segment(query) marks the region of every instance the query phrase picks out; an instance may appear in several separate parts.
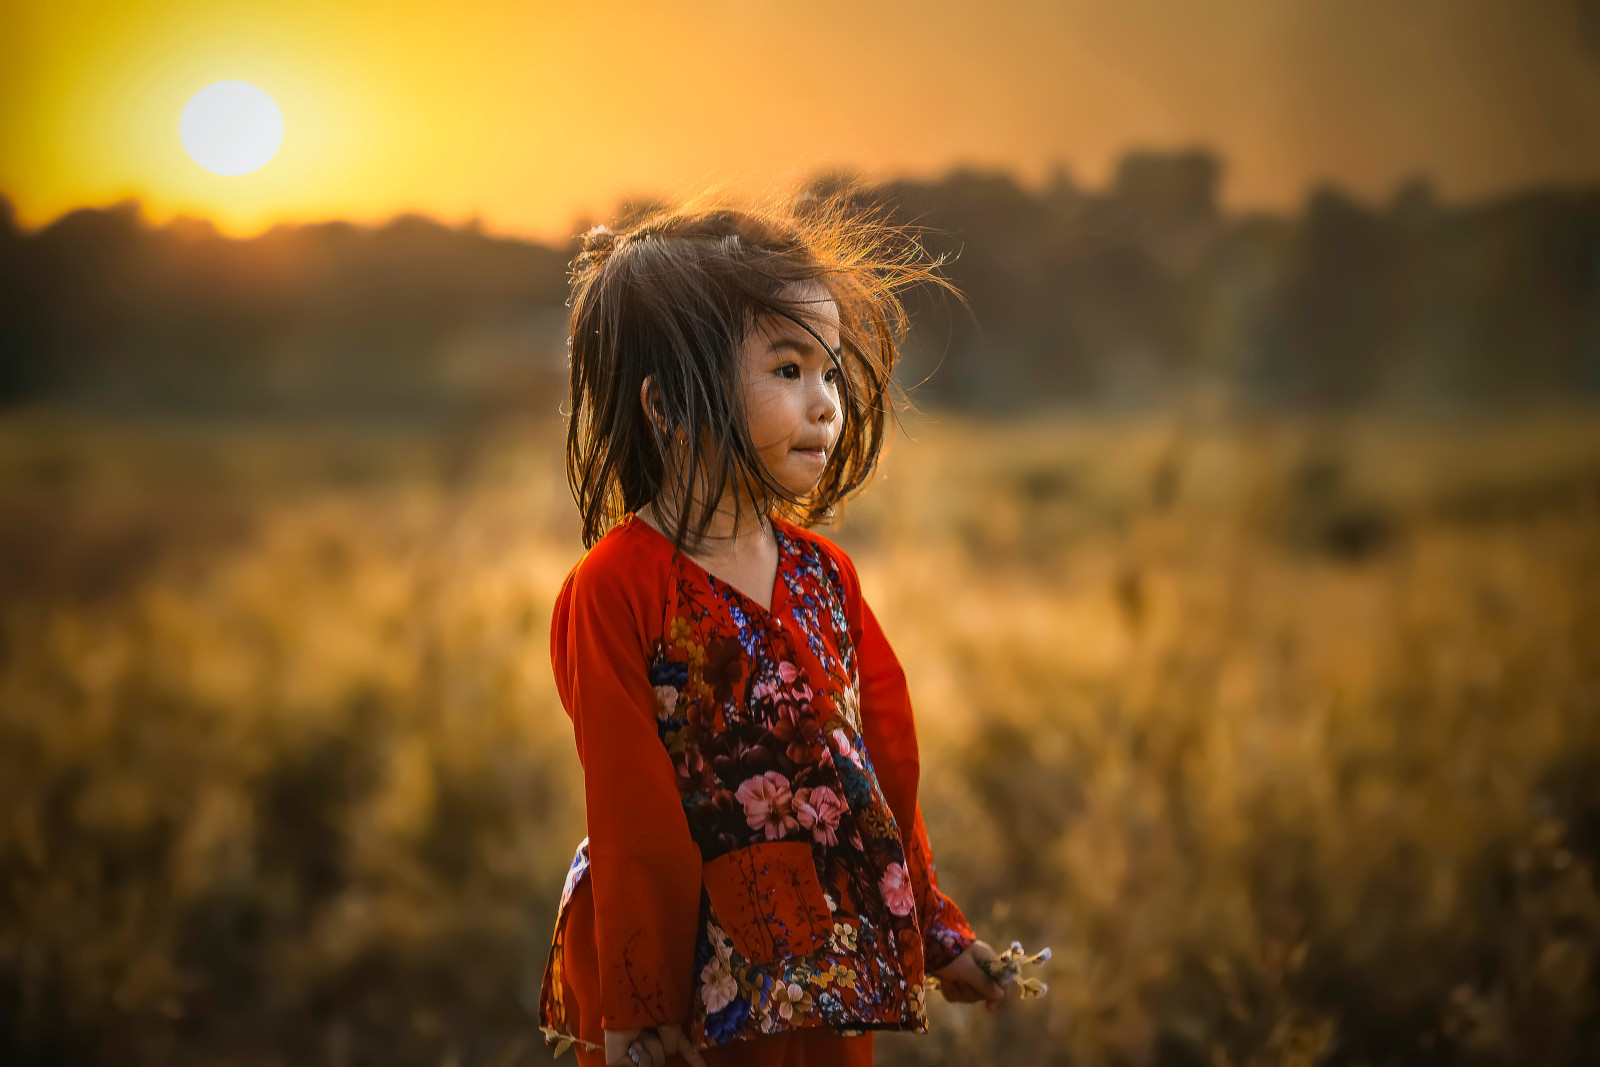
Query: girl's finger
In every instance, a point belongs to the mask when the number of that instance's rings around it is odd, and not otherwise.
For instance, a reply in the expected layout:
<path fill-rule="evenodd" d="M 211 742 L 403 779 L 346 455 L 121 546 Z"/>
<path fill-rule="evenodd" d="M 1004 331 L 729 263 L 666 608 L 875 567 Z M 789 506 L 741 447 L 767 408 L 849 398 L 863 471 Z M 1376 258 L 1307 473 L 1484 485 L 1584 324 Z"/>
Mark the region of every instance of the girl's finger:
<path fill-rule="evenodd" d="M 651 1029 L 641 1034 L 639 1041 L 645 1046 L 647 1067 L 664 1067 L 666 1056 L 662 1043 L 655 1030 Z"/>
<path fill-rule="evenodd" d="M 635 1042 L 640 1031 L 636 1030 L 616 1031 L 604 1030 L 605 1067 L 633 1067 L 634 1061 L 628 1056 L 628 1050 Z"/>
<path fill-rule="evenodd" d="M 679 1025 L 661 1031 L 664 1045 L 669 1053 L 675 1053 L 681 1056 L 690 1067 L 706 1067 L 705 1061 Z"/>
<path fill-rule="evenodd" d="M 956 979 L 947 979 L 942 986 L 947 1000 L 959 1003 L 969 1003 L 981 999 L 976 991 L 966 982 Z"/>

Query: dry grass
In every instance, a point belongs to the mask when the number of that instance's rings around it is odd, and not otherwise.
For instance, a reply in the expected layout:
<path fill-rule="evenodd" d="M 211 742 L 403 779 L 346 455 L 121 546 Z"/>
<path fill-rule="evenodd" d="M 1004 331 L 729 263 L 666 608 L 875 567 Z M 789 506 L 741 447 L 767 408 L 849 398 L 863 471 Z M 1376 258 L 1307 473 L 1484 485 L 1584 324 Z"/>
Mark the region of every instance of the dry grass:
<path fill-rule="evenodd" d="M 892 447 L 881 476 L 838 529 L 911 676 L 925 757 L 923 800 L 944 883 L 991 943 L 1052 946 L 1046 999 L 1012 1004 L 1001 1018 L 937 1004 L 934 1035 L 881 1039 L 882 1062 L 1073 1064 L 1588 1063 L 1600 1047 L 1600 896 L 1600 421 L 1549 413 L 1499 428 L 1149 418 L 1140 422 L 922 423 Z M 457 434 L 109 426 L 40 413 L 0 423 L 5 599 L 0 666 L 0 853 L 9 893 L 0 924 L 4 1059 L 36 1062 L 510 1064 L 544 1059 L 532 1013 L 556 895 L 582 823 L 578 768 L 548 673 L 548 605 L 579 548 L 551 424 Z"/>

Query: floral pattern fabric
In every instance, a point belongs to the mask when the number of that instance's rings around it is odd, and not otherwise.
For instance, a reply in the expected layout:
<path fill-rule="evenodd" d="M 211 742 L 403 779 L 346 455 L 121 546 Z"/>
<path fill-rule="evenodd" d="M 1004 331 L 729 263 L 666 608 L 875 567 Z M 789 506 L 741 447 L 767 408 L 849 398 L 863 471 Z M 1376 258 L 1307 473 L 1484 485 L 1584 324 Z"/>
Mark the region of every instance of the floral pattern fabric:
<path fill-rule="evenodd" d="M 775 518 L 780 561 L 769 608 L 677 553 L 663 535 L 631 514 L 590 550 L 564 583 L 553 620 L 551 657 L 584 763 L 590 834 L 579 846 L 566 881 L 541 994 L 541 1023 L 563 1029 L 574 1018 L 616 1029 L 679 1021 L 702 1048 L 795 1028 L 926 1030 L 925 976 L 956 957 L 975 936 L 960 910 L 939 889 L 916 795 L 918 772 L 914 727 L 903 673 L 863 598 L 850 559 L 829 540 Z M 601 1005 L 577 1010 L 567 955 L 594 951 Z M 566 928 L 573 895 L 593 892 L 593 938 Z"/>

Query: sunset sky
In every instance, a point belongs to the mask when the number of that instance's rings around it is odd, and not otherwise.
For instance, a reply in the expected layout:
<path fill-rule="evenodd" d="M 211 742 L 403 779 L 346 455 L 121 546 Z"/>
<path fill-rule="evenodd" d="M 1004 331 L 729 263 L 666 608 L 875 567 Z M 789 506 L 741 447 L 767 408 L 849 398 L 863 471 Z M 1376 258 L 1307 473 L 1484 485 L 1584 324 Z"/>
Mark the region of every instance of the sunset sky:
<path fill-rule="evenodd" d="M 1582 31 L 1581 0 L 1068 0 L 990 5 L 963 0 L 703 0 L 342 2 L 325 0 L 6 0 L 0 35 L 0 188 L 31 227 L 74 207 L 137 196 L 156 222 L 180 213 L 209 217 L 228 233 L 250 234 L 278 221 L 379 220 L 402 211 L 423 211 L 455 224 L 478 216 L 489 231 L 544 237 L 564 236 L 581 216 L 605 214 L 623 194 L 687 192 L 719 180 L 755 192 L 835 164 L 875 175 L 936 175 L 957 164 L 1011 169 L 1032 185 L 1060 166 L 1083 185 L 1102 185 L 1126 149 L 1210 146 L 1225 160 L 1224 202 L 1231 207 L 1294 208 L 1314 183 L 1332 181 L 1361 196 L 1384 199 L 1405 177 L 1428 172 L 1447 199 L 1473 198 L 1537 182 L 1600 181 L 1600 38 Z M 188 98 L 210 83 L 238 79 L 264 88 L 283 113 L 282 148 L 253 174 L 216 176 L 191 161 L 177 135 Z"/>

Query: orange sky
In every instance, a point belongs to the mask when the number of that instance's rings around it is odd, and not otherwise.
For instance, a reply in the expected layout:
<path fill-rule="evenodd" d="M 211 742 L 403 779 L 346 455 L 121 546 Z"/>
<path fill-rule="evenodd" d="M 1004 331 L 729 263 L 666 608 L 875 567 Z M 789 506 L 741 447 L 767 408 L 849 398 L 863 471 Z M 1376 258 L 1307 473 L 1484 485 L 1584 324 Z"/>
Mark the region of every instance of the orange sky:
<path fill-rule="evenodd" d="M 228 233 L 251 234 L 278 220 L 377 219 L 414 209 L 457 223 L 478 215 L 489 230 L 547 237 L 566 234 L 580 215 L 607 212 L 624 193 L 688 191 L 715 180 L 757 190 L 833 164 L 880 174 L 935 175 L 956 164 L 1011 168 L 1032 184 L 1059 164 L 1084 185 L 1102 184 L 1126 148 L 1211 146 L 1226 162 L 1224 199 L 1230 207 L 1292 208 L 1315 181 L 1332 180 L 1363 196 L 1384 197 L 1405 176 L 1428 171 L 1447 198 L 1475 197 L 1538 181 L 1600 181 L 1600 42 L 1585 50 L 1574 0 L 1080 0 L 982 5 L 970 1 L 588 0 L 428 0 L 5 0 L 0 36 L 0 188 L 31 227 L 76 206 L 138 196 L 157 222 L 179 213 L 210 216 Z M 214 176 L 189 160 L 177 137 L 178 114 L 194 91 L 224 78 L 250 81 L 272 94 L 284 116 L 284 143 L 273 161 L 249 176 Z"/>

